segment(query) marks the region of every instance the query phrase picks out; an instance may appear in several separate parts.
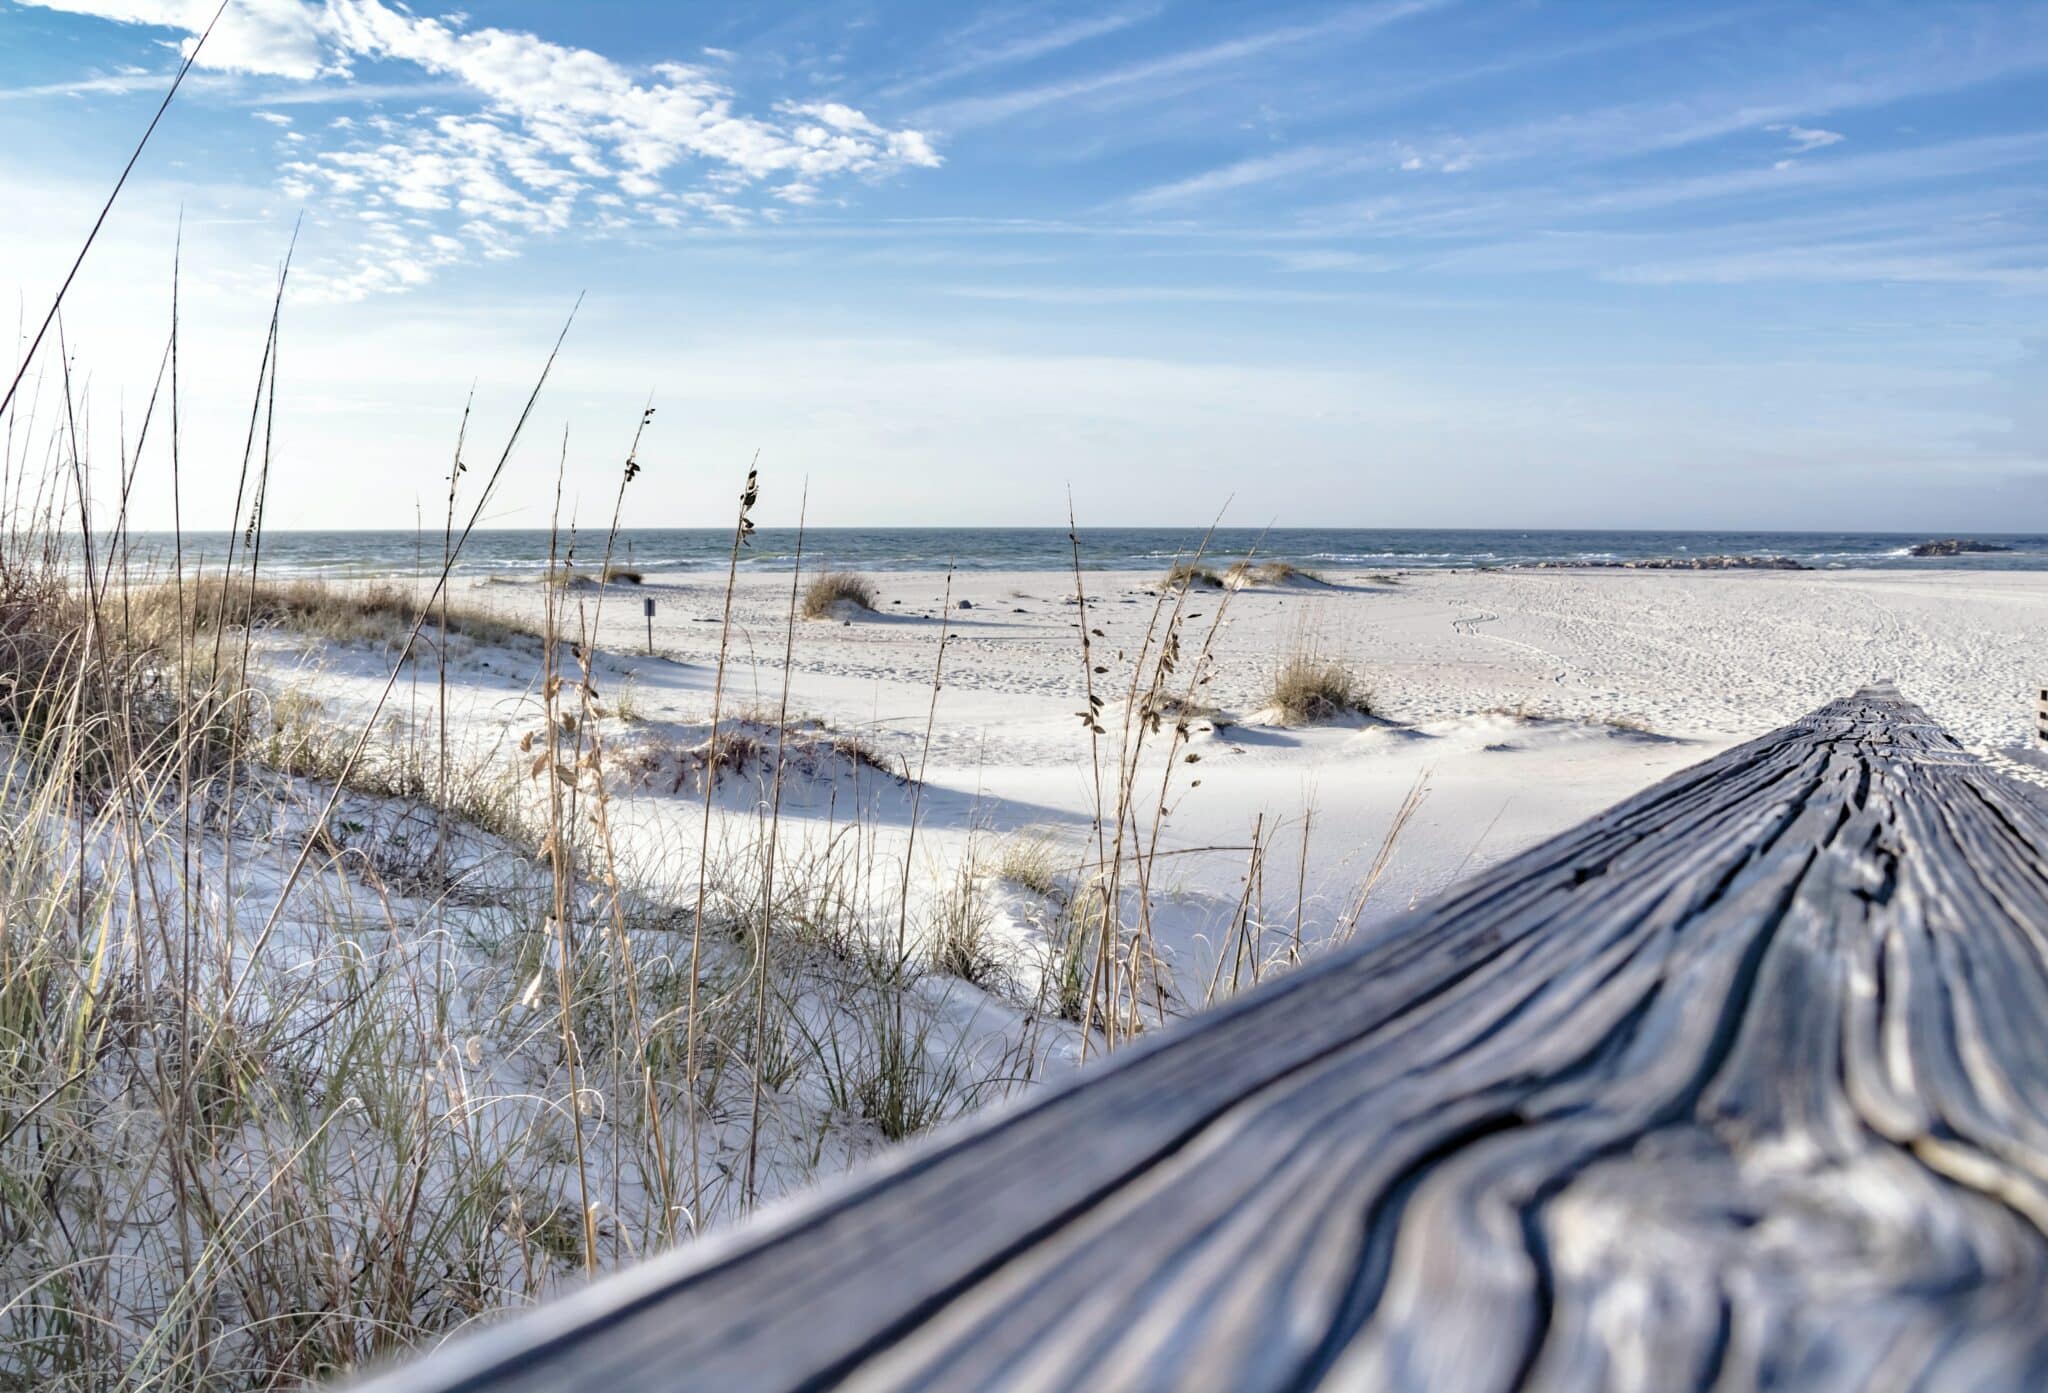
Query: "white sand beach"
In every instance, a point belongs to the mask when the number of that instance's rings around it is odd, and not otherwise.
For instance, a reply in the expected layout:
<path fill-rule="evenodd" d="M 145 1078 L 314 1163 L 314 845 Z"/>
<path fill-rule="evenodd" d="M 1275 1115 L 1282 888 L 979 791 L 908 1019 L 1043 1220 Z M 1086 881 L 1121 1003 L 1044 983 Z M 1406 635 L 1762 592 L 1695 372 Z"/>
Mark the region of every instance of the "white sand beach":
<path fill-rule="evenodd" d="M 1293 951 L 1373 928 L 1466 875 L 1576 823 L 1650 783 L 1875 679 L 1891 677 L 1969 746 L 2029 775 L 2031 698 L 2048 621 L 2048 575 L 1954 570 L 1760 573 L 1506 570 L 1332 574 L 1320 582 L 1189 592 L 1181 628 L 1190 651 L 1208 642 L 1214 666 L 1170 775 L 1161 760 L 1172 725 L 1142 753 L 1130 840 L 1153 854 L 1145 913 L 1174 987 L 1154 1005 L 1169 1019 L 1213 1000 L 1219 956 L 1240 954 L 1232 935 L 1256 934 L 1256 976 Z M 795 623 L 787 701 L 791 722 L 857 736 L 891 770 L 922 780 L 914 809 L 905 785 L 790 767 L 778 808 L 785 853 L 870 818 L 866 854 L 904 879 L 914 924 L 966 877 L 987 884 L 992 939 L 1018 964 L 1044 949 L 1045 906 L 988 870 L 1017 841 L 1039 845 L 1063 873 L 1095 859 L 1103 812 L 1097 772 L 1114 785 L 1134 660 L 1163 629 L 1158 576 L 1083 573 L 1105 734 L 1090 742 L 1073 573 L 912 572 L 875 575 L 876 610 Z M 679 885 L 694 877 L 703 802 L 697 783 L 675 784 L 675 752 L 703 746 L 717 667 L 725 578 L 695 572 L 568 590 L 559 622 L 571 633 L 596 625 L 600 689 L 631 713 L 604 738 L 615 766 L 639 762 L 611 819 L 644 875 Z M 534 723 L 537 656 L 455 645 L 447 704 L 462 743 L 484 758 L 524 767 L 515 740 Z M 765 732 L 780 704 L 790 590 L 787 573 L 743 576 L 737 588 L 722 710 Z M 273 636 L 264 665 L 270 683 L 317 696 L 340 722 L 360 719 L 387 670 L 367 655 Z M 1372 714 L 1289 728 L 1261 708 L 1282 661 L 1305 650 L 1343 665 L 1362 682 Z M 745 841 L 774 801 L 765 758 L 727 776 L 713 802 L 714 847 Z M 538 628 L 546 596 L 539 583 L 456 582 L 456 601 Z M 433 721 L 432 673 L 421 670 L 394 697 L 401 719 L 423 730 Z M 936 701 L 932 690 L 942 632 L 948 642 Z M 651 657 L 643 600 L 655 601 Z"/>
<path fill-rule="evenodd" d="M 1222 612 L 1205 701 L 1222 713 L 1194 728 L 1200 766 L 1177 779 L 1165 836 L 1176 849 L 1243 842 L 1262 815 L 1269 832 L 1311 821 L 1311 902 L 1340 904 L 1418 778 L 1428 793 L 1404 832 L 1369 914 L 1378 919 L 1678 769 L 1779 725 L 1868 681 L 1889 676 L 1970 748 L 2020 768 L 2029 756 L 2033 684 L 2048 665 L 2048 575 L 1981 571 L 1732 573 L 1507 570 L 1332 574 L 1328 584 L 1193 592 L 1186 605 L 1191 642 Z M 892 760 L 919 764 L 928 716 L 932 725 L 926 782 L 953 816 L 932 815 L 933 832 L 1040 827 L 1076 840 L 1094 812 L 1072 573 L 878 574 L 876 614 L 836 621 L 797 620 L 789 711 L 865 736 Z M 600 648 L 635 694 L 640 739 L 706 720 L 718 650 L 724 579 L 697 573 L 574 593 L 571 623 L 595 620 Z M 759 712 L 780 702 L 788 577 L 742 576 L 736 595 L 726 708 Z M 1277 667 L 1304 648 L 1346 665 L 1364 683 L 1373 717 L 1287 730 L 1260 712 Z M 1156 575 L 1083 573 L 1097 656 L 1137 653 L 1155 616 Z M 457 667 L 465 724 L 489 731 L 533 674 L 468 664 Z M 461 601 L 538 625 L 539 586 L 457 584 Z M 1192 858 L 1187 873 L 1219 891 L 1243 872 L 1220 853 Z M 1112 658 L 1096 689 L 1114 705 L 1123 699 L 1131 665 Z M 931 693 L 942 622 L 948 641 L 937 707 Z M 654 661 L 644 657 L 646 598 L 655 600 Z M 650 798 L 666 818 L 693 814 Z"/>

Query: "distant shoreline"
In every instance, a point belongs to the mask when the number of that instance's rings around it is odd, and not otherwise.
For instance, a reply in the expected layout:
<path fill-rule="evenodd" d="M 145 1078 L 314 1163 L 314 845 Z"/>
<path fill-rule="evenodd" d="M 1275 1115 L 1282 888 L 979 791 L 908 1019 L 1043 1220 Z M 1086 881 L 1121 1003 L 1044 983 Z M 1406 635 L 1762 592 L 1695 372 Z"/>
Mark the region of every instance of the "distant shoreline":
<path fill-rule="evenodd" d="M 1080 567 L 1091 572 L 1161 571 L 1198 551 L 1219 568 L 1250 556 L 1335 572 L 1541 568 L 1711 569 L 1711 558 L 1738 558 L 1812 570 L 1895 569 L 2048 570 L 2048 533 L 1957 533 L 1290 528 L 1224 528 L 1205 538 L 1203 528 L 1080 528 Z M 934 528 L 811 528 L 805 534 L 806 563 L 878 571 L 969 571 L 1020 572 L 1073 569 L 1074 547 L 1065 528 Z M 260 564 L 274 574 L 401 575 L 439 566 L 442 539 L 437 531 L 273 531 L 264 535 Z M 618 535 L 610 560 L 650 571 L 721 570 L 732 540 L 724 529 L 631 529 Z M 549 533 L 536 529 L 497 529 L 470 535 L 459 569 L 470 576 L 538 574 L 550 563 Z M 795 529 L 762 527 L 741 556 L 742 570 L 783 569 L 796 549 Z M 239 554 L 243 539 L 225 532 L 185 533 L 180 547 L 188 565 L 216 566 L 232 545 Z M 150 566 L 167 562 L 174 540 L 168 533 L 137 532 L 130 535 L 130 554 Z M 2007 548 L 1942 557 L 1913 557 L 1912 547 L 1950 537 Z M 605 537 L 586 531 L 572 538 L 574 562 L 587 570 L 605 561 Z M 565 533 L 556 548 L 566 552 L 572 539 Z"/>

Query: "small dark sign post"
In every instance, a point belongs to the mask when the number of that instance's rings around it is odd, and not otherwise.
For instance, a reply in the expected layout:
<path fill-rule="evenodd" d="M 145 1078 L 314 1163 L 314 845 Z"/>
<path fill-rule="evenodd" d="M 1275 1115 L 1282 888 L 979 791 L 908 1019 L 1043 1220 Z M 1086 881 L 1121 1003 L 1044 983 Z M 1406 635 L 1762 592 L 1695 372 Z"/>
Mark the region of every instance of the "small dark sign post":
<path fill-rule="evenodd" d="M 647 625 L 647 651 L 651 656 L 653 649 L 652 626 L 656 608 L 655 599 L 651 596 L 643 597 L 643 610 Z"/>

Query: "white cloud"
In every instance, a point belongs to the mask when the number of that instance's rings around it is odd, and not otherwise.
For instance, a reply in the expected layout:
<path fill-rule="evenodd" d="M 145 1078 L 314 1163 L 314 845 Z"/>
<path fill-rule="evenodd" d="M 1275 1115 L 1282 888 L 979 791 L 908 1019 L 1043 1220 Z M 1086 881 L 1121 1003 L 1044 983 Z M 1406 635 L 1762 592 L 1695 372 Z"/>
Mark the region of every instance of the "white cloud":
<path fill-rule="evenodd" d="M 281 127 L 288 127 L 292 125 L 292 118 L 286 115 L 270 111 L 260 110 L 253 113 L 254 118 Z"/>
<path fill-rule="evenodd" d="M 837 102 L 783 102 L 769 119 L 738 112 L 732 91 L 702 67 L 657 63 L 645 79 L 594 50 L 554 43 L 531 33 L 493 28 L 466 30 L 460 17 L 424 18 L 383 0 L 237 0 L 198 56 L 198 66 L 314 83 L 305 90 L 344 99 L 368 90 L 346 82 L 362 64 L 406 64 L 482 101 L 484 112 L 464 117 L 434 112 L 367 119 L 371 135 L 335 122 L 341 147 L 307 151 L 281 169 L 282 191 L 301 199 L 317 191 L 374 209 L 395 207 L 449 218 L 433 232 L 478 238 L 483 256 L 509 255 L 519 237 L 571 227 L 583 197 L 609 185 L 653 221 L 679 225 L 691 213 L 726 223 L 749 215 L 742 191 L 755 184 L 781 204 L 810 203 L 824 180 L 938 166 L 942 159 L 918 129 L 887 129 L 860 111 Z M 379 275 L 352 269 L 327 278 L 330 285 L 389 289 L 409 285 L 457 256 L 436 244 L 396 232 L 364 245 L 364 256 L 383 260 Z M 183 31 L 186 49 L 212 16 L 218 0 L 26 0 L 48 8 Z M 289 119 L 267 110 L 259 118 L 283 125 Z"/>
<path fill-rule="evenodd" d="M 1793 153 L 1803 153 L 1842 142 L 1846 137 L 1840 133 L 1824 129 L 1804 127 L 1796 124 L 1785 123 L 1767 126 L 1766 130 L 1785 135 L 1791 143 Z"/>

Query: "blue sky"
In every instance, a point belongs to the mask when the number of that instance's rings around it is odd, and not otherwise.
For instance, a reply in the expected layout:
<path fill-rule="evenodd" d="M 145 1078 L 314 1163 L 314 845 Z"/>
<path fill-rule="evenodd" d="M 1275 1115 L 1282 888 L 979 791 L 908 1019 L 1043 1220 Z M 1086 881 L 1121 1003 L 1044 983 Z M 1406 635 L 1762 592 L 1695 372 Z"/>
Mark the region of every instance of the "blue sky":
<path fill-rule="evenodd" d="M 557 461 L 566 457 L 572 506 L 598 511 L 643 400 L 659 405 L 634 522 L 721 525 L 736 477 L 760 450 L 769 522 L 791 522 L 806 478 L 814 522 L 1060 523 L 1070 484 L 1084 522 L 1263 524 L 2020 529 L 2048 520 L 2048 4 L 1643 4 L 1418 0 L 1309 4 L 476 4 L 458 15 L 375 0 L 237 0 L 150 149 L 82 278 L 65 324 L 101 447 L 134 425 L 164 349 L 173 237 L 184 216 L 188 428 L 186 516 L 225 525 L 275 266 L 303 216 L 281 357 L 274 526 L 406 526 L 436 499 L 466 394 L 477 391 L 471 457 L 498 441 L 575 295 L 588 295 L 495 521 L 544 525 Z M 32 324 L 212 0 L 0 0 L 0 267 Z M 169 518 L 168 476 L 151 463 L 135 496 L 142 522 Z"/>

